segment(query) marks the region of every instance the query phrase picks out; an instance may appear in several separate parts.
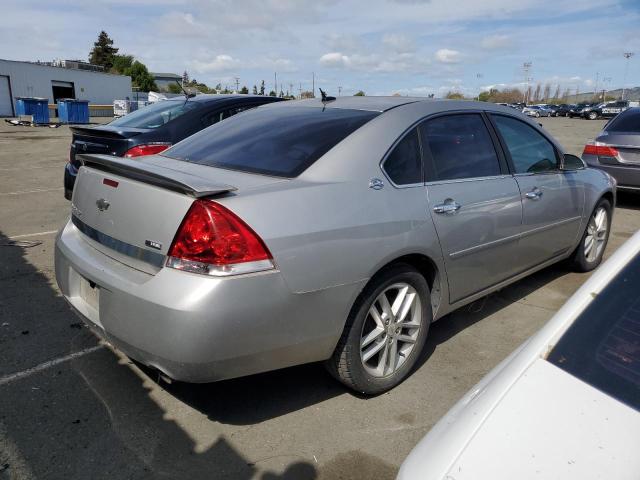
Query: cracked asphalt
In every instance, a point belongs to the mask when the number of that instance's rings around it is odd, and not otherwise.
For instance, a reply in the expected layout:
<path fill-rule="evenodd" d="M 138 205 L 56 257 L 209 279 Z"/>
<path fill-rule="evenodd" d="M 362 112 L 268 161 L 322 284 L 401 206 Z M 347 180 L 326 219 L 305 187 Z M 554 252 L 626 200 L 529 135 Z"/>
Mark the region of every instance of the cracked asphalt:
<path fill-rule="evenodd" d="M 70 140 L 69 129 L 11 127 L 2 122 L 0 129 L 0 383 L 0 479 L 147 479 L 151 478 L 232 479 L 392 479 L 411 448 L 464 393 L 530 335 L 539 329 L 589 276 L 569 272 L 562 266 L 553 266 L 481 300 L 433 324 L 421 366 L 408 380 L 392 391 L 375 398 L 361 398 L 345 390 L 325 373 L 321 365 L 309 365 L 208 385 L 166 384 L 108 347 L 102 347 L 65 304 L 56 287 L 53 268 L 54 232 L 65 222 L 70 204 L 63 198 L 62 177 Z M 561 118 L 544 118 L 541 123 L 573 153 L 580 154 L 585 142 L 602 128 L 603 122 Z M 620 195 L 606 256 L 610 255 L 640 227 L 640 196 Z"/>

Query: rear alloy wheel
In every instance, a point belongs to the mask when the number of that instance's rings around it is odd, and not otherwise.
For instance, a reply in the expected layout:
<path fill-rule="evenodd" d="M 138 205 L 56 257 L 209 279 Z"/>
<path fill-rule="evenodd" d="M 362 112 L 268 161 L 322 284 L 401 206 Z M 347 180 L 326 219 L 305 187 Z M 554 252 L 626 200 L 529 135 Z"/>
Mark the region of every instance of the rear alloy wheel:
<path fill-rule="evenodd" d="M 392 388 L 401 382 L 410 372 L 419 357 L 424 345 L 432 314 L 428 286 L 423 276 L 409 265 L 402 264 L 393 266 L 376 275 L 358 298 L 347 321 L 345 329 L 332 358 L 327 363 L 329 371 L 340 381 L 349 387 L 361 393 L 372 395 L 381 393 Z"/>
<path fill-rule="evenodd" d="M 534 116 L 537 118 L 541 117 L 540 116 L 540 113 L 539 112 L 535 112 Z"/>
<path fill-rule="evenodd" d="M 608 200 L 602 199 L 595 208 L 589 220 L 581 241 L 573 255 L 573 262 L 577 270 L 581 272 L 585 272 L 593 270 L 600 264 L 607 244 L 610 231 L 611 211 L 611 206 Z"/>
<path fill-rule="evenodd" d="M 597 112 L 593 111 L 592 111 L 588 113 L 588 119 L 593 120 L 597 119 L 598 115 Z"/>

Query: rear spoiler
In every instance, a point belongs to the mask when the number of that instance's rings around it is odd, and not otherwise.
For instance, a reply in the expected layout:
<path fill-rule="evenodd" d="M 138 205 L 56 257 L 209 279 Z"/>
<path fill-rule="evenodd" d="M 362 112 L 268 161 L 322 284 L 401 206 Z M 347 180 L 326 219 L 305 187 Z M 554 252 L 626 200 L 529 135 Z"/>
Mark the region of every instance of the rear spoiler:
<path fill-rule="evenodd" d="M 115 156 L 96 154 L 80 154 L 75 157 L 81 161 L 82 165 L 99 170 L 157 186 L 198 198 L 238 190 L 233 186 L 214 182 L 198 176 L 152 164 Z"/>

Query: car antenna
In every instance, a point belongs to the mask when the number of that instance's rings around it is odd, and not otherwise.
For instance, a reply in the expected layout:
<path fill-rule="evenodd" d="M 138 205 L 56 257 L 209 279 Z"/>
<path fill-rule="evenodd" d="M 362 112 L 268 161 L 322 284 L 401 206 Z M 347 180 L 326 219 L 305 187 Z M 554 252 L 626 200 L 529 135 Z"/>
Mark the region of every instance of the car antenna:
<path fill-rule="evenodd" d="M 176 82 L 183 92 L 186 98 L 186 102 L 189 98 L 192 98 L 196 96 L 196 94 L 194 93 L 188 93 L 184 88 L 181 82 L 176 79 L 175 80 Z"/>
<path fill-rule="evenodd" d="M 319 90 L 321 94 L 321 99 L 322 103 L 324 103 L 337 100 L 336 99 L 336 97 L 332 96 L 328 96 L 327 97 L 326 92 L 324 92 L 320 87 Z"/>

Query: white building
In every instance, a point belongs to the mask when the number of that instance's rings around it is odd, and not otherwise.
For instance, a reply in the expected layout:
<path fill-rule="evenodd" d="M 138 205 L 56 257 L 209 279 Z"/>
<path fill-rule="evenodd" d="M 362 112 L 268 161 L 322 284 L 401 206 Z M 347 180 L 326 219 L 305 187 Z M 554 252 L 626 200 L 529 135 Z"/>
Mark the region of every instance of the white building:
<path fill-rule="evenodd" d="M 47 98 L 50 104 L 55 103 L 62 98 L 73 98 L 87 100 L 92 104 L 107 105 L 112 105 L 115 99 L 124 99 L 132 96 L 131 77 L 70 67 L 74 62 L 66 62 L 66 67 L 0 59 L 0 116 L 15 116 L 15 97 L 34 97 Z"/>

